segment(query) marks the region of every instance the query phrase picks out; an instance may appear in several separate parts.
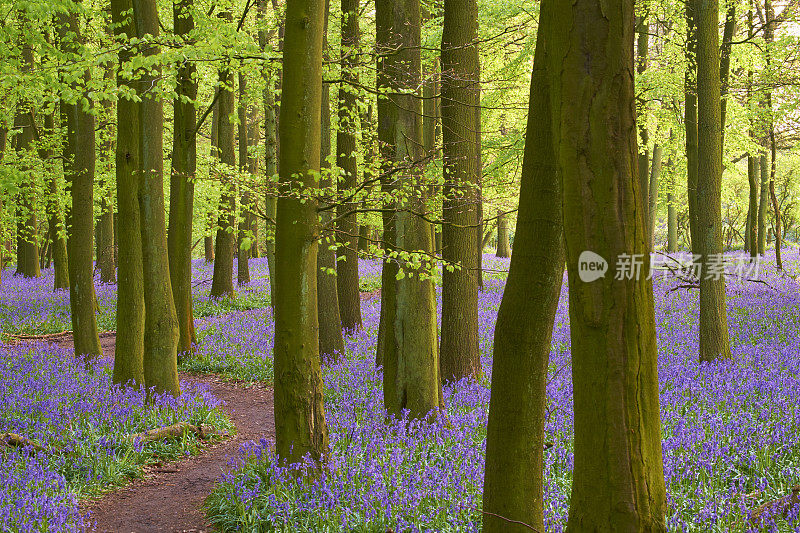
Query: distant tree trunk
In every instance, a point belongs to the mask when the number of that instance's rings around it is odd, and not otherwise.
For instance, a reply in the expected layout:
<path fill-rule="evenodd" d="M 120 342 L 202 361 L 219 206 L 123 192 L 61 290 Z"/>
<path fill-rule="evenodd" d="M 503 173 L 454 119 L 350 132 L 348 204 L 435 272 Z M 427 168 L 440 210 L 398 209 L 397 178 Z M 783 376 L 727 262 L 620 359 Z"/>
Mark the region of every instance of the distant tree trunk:
<path fill-rule="evenodd" d="M 237 255 L 237 282 L 239 286 L 250 284 L 250 276 L 249 261 L 252 255 L 251 249 L 254 243 L 250 234 L 253 218 L 253 208 L 252 195 L 248 186 L 244 185 L 241 189 L 241 216 L 242 220 L 238 225 L 237 241 L 236 245 Z M 245 176 L 249 171 L 249 151 L 250 141 L 248 127 L 248 112 L 246 79 L 244 73 L 239 72 L 238 132 L 239 164 L 240 173 Z"/>
<path fill-rule="evenodd" d="M 647 228 L 637 169 L 636 115 L 632 75 L 634 26 L 634 0 L 586 1 L 558 2 L 548 62 L 554 81 L 554 121 L 557 159 L 563 182 L 564 230 L 568 276 L 574 410 L 574 473 L 566 531 L 665 531 L 666 504 L 658 394 L 657 356 L 652 281 L 643 275 L 616 280 L 614 274 L 586 283 L 579 278 L 580 257 L 584 251 L 594 251 L 612 263 L 622 254 L 642 254 L 644 274 L 650 267 Z"/>
<path fill-rule="evenodd" d="M 729 88 L 730 62 L 732 43 L 733 37 L 736 30 L 736 2 L 729 2 L 726 14 L 722 42 L 720 48 L 720 60 L 721 100 L 721 128 L 722 152 L 724 155 L 724 147 L 725 131 L 727 115 L 727 99 Z"/>
<path fill-rule="evenodd" d="M 69 288 L 69 277 L 66 236 L 66 227 L 64 223 L 64 214 L 61 200 L 62 192 L 58 182 L 58 175 L 54 172 L 46 179 L 49 191 L 49 197 L 46 208 L 48 219 L 48 233 L 51 244 L 49 255 L 52 255 L 54 266 L 54 290 L 63 290 Z M 48 133 L 54 132 L 54 116 L 50 114 L 45 116 L 44 130 Z"/>
<path fill-rule="evenodd" d="M 265 141 L 265 153 L 264 157 L 267 185 L 276 180 L 278 175 L 278 150 L 276 109 L 273 74 L 269 66 L 265 65 L 263 72 L 265 83 L 263 94 Z M 264 235 L 265 239 L 265 255 L 267 259 L 269 272 L 270 292 L 272 298 L 275 294 L 275 225 L 277 206 L 277 197 L 272 191 L 268 190 L 265 200 L 265 214 L 267 218 Z M 266 29 L 260 29 L 258 34 L 261 51 L 268 51 L 269 37 Z M 259 0 L 259 17 L 263 19 L 266 15 L 266 8 L 267 0 Z M 271 300 L 274 306 L 274 299 Z"/>
<path fill-rule="evenodd" d="M 466 377 L 478 377 L 482 372 L 479 347 L 478 320 L 478 242 L 481 237 L 478 226 L 479 143 L 480 134 L 475 127 L 480 121 L 480 63 L 478 45 L 478 6 L 476 0 L 445 0 L 441 50 L 442 60 L 442 119 L 444 182 L 442 241 L 442 258 L 447 263 L 457 265 L 456 269 L 443 268 L 440 365 L 442 380 L 457 381 Z"/>
<path fill-rule="evenodd" d="M 553 327 L 562 284 L 564 264 L 561 179 L 557 171 L 556 154 L 553 149 L 550 77 L 547 72 L 548 32 L 554 22 L 553 7 L 559 0 L 542 0 L 531 87 L 525 151 L 521 178 L 516 246 L 495 327 L 491 390 L 486 441 L 486 459 L 483 499 L 483 533 L 524 533 L 532 530 L 524 524 L 545 532 L 543 501 L 543 456 L 547 374 Z"/>
<path fill-rule="evenodd" d="M 231 174 L 236 166 L 236 160 L 233 116 L 235 109 L 234 94 L 231 89 L 234 85 L 234 76 L 229 66 L 225 66 L 219 73 L 220 84 L 219 89 L 220 93 L 217 104 L 219 109 L 218 142 L 220 161 L 223 165 L 222 174 L 219 228 L 216 236 L 214 270 L 210 295 L 217 298 L 235 295 L 233 281 L 233 258 L 235 250 L 236 238 L 234 233 L 236 226 L 236 187 L 235 178 Z M 232 18 L 230 11 L 221 15 L 224 20 L 230 22 Z"/>
<path fill-rule="evenodd" d="M 768 90 L 766 94 L 766 105 L 768 113 L 768 139 L 770 147 L 771 162 L 769 180 L 770 193 L 772 201 L 774 214 L 774 228 L 775 246 L 776 266 L 778 270 L 782 270 L 781 247 L 781 226 L 779 205 L 775 196 L 774 183 L 776 171 L 777 159 L 775 136 L 775 129 L 773 111 L 772 92 Z M 764 37 L 766 46 L 764 50 L 767 68 L 769 69 L 771 65 L 771 47 L 774 40 L 775 24 L 774 6 L 772 0 L 764 0 L 764 6 L 766 25 L 764 31 Z"/>
<path fill-rule="evenodd" d="M 337 289 L 337 268 L 336 251 L 330 248 L 336 243 L 336 235 L 331 227 L 333 216 L 330 209 L 320 213 L 320 222 L 325 226 L 320 234 L 321 238 L 317 256 L 317 293 L 318 303 L 317 307 L 319 327 L 319 353 L 334 357 L 345 352 Z M 331 150 L 331 129 L 330 84 L 323 82 L 321 104 L 321 128 L 320 157 L 322 173 L 319 186 L 325 190 L 333 187 L 332 171 L 330 162 Z M 325 22 L 323 30 L 323 56 L 325 61 L 329 60 L 327 33 L 329 10 L 329 0 L 325 4 Z"/>
<path fill-rule="evenodd" d="M 35 189 L 31 179 L 26 178 L 28 182 L 21 184 L 20 188 L 18 209 L 17 256 L 17 268 L 15 275 L 31 278 L 40 277 L 39 250 L 37 230 L 38 222 L 34 205 L 35 195 Z M 35 122 L 32 104 L 26 100 L 18 102 L 14 125 L 14 129 L 18 131 L 14 139 L 16 151 L 23 154 L 33 149 L 35 137 Z M 23 71 L 30 71 L 33 67 L 33 51 L 30 45 L 24 45 L 22 51 Z M 22 168 L 23 172 L 27 173 L 32 169 Z M 91 261 L 91 240 L 89 256 Z"/>
<path fill-rule="evenodd" d="M 197 146 L 196 131 L 197 113 L 194 104 L 197 94 L 196 68 L 192 62 L 187 62 L 177 70 L 177 97 L 173 103 L 174 117 L 174 128 L 170 182 L 170 210 L 168 234 L 168 248 L 170 276 L 179 332 L 177 352 L 181 354 L 192 352 L 196 341 L 192 302 L 192 235 L 194 188 L 197 160 Z M 173 5 L 174 32 L 189 44 L 194 29 L 193 0 L 181 0 Z"/>
<path fill-rule="evenodd" d="M 678 251 L 678 235 L 677 212 L 677 199 L 676 188 L 677 184 L 676 175 L 674 171 L 672 156 L 668 160 L 667 166 L 669 173 L 670 186 L 667 197 L 668 211 L 667 220 L 668 228 L 668 253 L 674 253 Z"/>
<path fill-rule="evenodd" d="M 747 245 L 751 258 L 755 258 L 758 254 L 758 228 L 759 180 L 760 171 L 759 158 L 752 156 L 748 156 L 748 167 L 749 201 L 747 225 Z"/>
<path fill-rule="evenodd" d="M 143 365 L 144 349 L 145 307 L 140 215 L 138 198 L 140 159 L 139 143 L 141 127 L 138 102 L 121 96 L 117 103 L 117 135 L 115 164 L 117 189 L 118 217 L 117 231 L 118 239 L 118 284 L 117 329 L 113 375 L 114 383 L 129 383 L 136 386 L 145 386 Z M 134 0 L 111 0 L 112 19 L 117 37 L 136 35 L 136 26 L 130 15 Z M 120 51 L 120 63 L 123 64 L 131 59 L 131 51 L 124 46 Z M 118 86 L 126 85 L 135 87 L 135 81 L 128 81 L 119 71 L 117 81 Z"/>
<path fill-rule="evenodd" d="M 301 200 L 287 195 L 278 198 L 276 242 L 275 340 L 274 344 L 276 449 L 279 459 L 290 462 L 298 462 L 308 454 L 314 461 L 321 461 L 328 454 L 329 444 L 324 405 L 319 351 L 317 301 L 318 205 L 313 198 Z M 320 170 L 323 42 L 325 19 L 325 0 L 287 0 L 283 80 L 284 88 L 281 104 L 280 137 L 280 178 L 283 186 L 294 190 L 317 187 L 317 174 Z M 296 117 L 301 115 L 305 119 L 297 122 Z"/>
<path fill-rule="evenodd" d="M 758 219 L 757 242 L 757 250 L 759 255 L 765 255 L 766 245 L 766 226 L 768 183 L 768 172 L 767 155 L 762 153 L 758 161 L 759 165 L 760 183 L 760 195 L 757 215 Z"/>
<path fill-rule="evenodd" d="M 649 142 L 649 132 L 647 126 L 647 96 L 642 96 L 637 103 L 637 122 L 640 138 L 638 161 L 638 172 L 642 194 L 642 203 L 645 215 L 645 223 L 649 224 L 648 220 L 649 200 L 649 186 L 648 181 L 650 169 Z M 638 19 L 637 58 L 637 76 L 645 73 L 648 67 L 649 51 L 650 27 L 646 20 L 644 15 Z"/>
<path fill-rule="evenodd" d="M 67 213 L 66 225 L 68 229 L 67 243 L 70 290 L 70 303 L 75 354 L 88 357 L 102 356 L 95 314 L 96 307 L 92 257 L 93 233 L 93 192 L 96 159 L 95 148 L 95 123 L 92 111 L 93 103 L 89 94 L 85 93 L 76 103 L 62 101 L 60 106 L 63 124 L 66 130 L 66 141 L 64 151 L 64 163 L 66 180 L 71 193 L 72 207 Z M 83 43 L 78 15 L 74 12 L 60 17 L 59 31 L 62 50 L 68 53 L 80 53 Z M 91 86 L 91 71 L 87 68 L 81 81 L 74 83 L 73 89 L 77 91 Z"/>
<path fill-rule="evenodd" d="M 502 212 L 498 214 L 498 227 L 496 257 L 503 258 L 511 257 L 511 251 L 507 215 Z"/>
<path fill-rule="evenodd" d="M 379 61 L 378 86 L 390 92 L 391 98 L 378 99 L 379 136 L 386 160 L 391 164 L 406 167 L 383 180 L 383 189 L 392 192 L 399 188 L 408 191 L 408 199 L 396 205 L 394 212 L 384 211 L 384 241 L 390 250 L 432 254 L 433 248 L 428 223 L 414 213 L 424 211 L 427 187 L 419 186 L 423 158 L 422 141 L 422 102 L 415 93 L 421 85 L 421 21 L 419 0 L 376 0 L 376 39 L 379 52 L 393 50 Z M 384 403 L 390 415 L 399 416 L 408 408 L 410 418 L 420 418 L 441 407 L 443 402 L 439 370 L 436 305 L 434 286 L 431 279 L 421 279 L 410 263 L 403 263 L 404 278 L 397 280 L 398 265 L 385 262 L 382 280 L 382 303 L 381 320 L 383 324 L 379 348 L 382 352 Z M 430 266 L 424 257 L 425 268 Z"/>
<path fill-rule="evenodd" d="M 212 164 L 219 160 L 219 136 L 218 132 L 219 126 L 219 104 L 217 94 L 219 87 L 215 88 L 215 102 L 213 103 L 211 124 L 210 131 L 210 157 Z M 215 258 L 214 247 L 214 233 L 216 226 L 216 216 L 213 210 L 207 213 L 206 232 L 204 239 L 204 258 L 207 263 L 213 263 Z M 214 177 L 218 177 L 218 173 L 214 173 Z"/>
<path fill-rule="evenodd" d="M 708 275 L 712 265 L 723 251 L 721 208 L 722 151 L 721 136 L 721 99 L 719 69 L 719 39 L 718 24 L 719 8 L 717 0 L 693 0 L 697 24 L 698 149 L 697 212 L 699 251 L 701 256 L 699 342 L 700 361 L 711 361 L 731 358 L 725 298 L 725 277 Z"/>
<path fill-rule="evenodd" d="M 651 167 L 651 172 L 649 186 L 649 215 L 648 219 L 649 225 L 649 239 L 652 248 L 655 235 L 655 227 L 658 198 L 658 191 L 662 168 L 663 147 L 658 144 L 655 144 L 653 152 Z"/>
<path fill-rule="evenodd" d="M 695 5 L 694 0 L 687 0 L 685 4 L 687 23 L 687 38 L 686 49 L 687 67 L 685 75 L 685 136 L 687 167 L 687 193 L 689 217 L 689 229 L 692 253 L 697 256 L 700 252 L 700 239 L 697 218 L 697 185 L 699 168 L 698 153 L 698 112 L 697 89 L 697 35 Z"/>
<path fill-rule="evenodd" d="M 150 94 L 161 73 L 159 68 L 151 68 L 138 78 L 138 93 L 142 99 L 138 106 L 140 128 L 138 143 L 140 155 L 139 209 L 140 213 L 143 278 L 145 283 L 144 376 L 146 387 L 158 393 L 180 394 L 177 370 L 177 348 L 179 337 L 179 330 L 171 285 L 167 247 L 163 177 L 163 106 L 161 101 Z M 133 0 L 133 13 L 139 40 L 150 34 L 156 40 L 159 34 L 157 0 Z M 142 51 L 147 56 L 156 56 L 159 52 L 157 45 L 151 45 Z"/>
<path fill-rule="evenodd" d="M 103 180 L 100 185 L 105 193 L 101 199 L 101 210 L 99 219 L 97 223 L 98 231 L 97 237 L 98 243 L 98 267 L 100 271 L 100 280 L 104 283 L 116 283 L 116 266 L 114 244 L 114 202 L 113 189 Z M 104 129 L 104 136 L 102 146 L 103 153 L 108 154 L 113 153 L 114 147 L 114 123 L 112 119 L 114 112 L 114 102 L 110 99 L 102 101 L 103 114 L 108 123 Z M 104 80 L 109 85 L 114 84 L 114 73 L 115 65 L 109 61 L 104 67 Z"/>
<path fill-rule="evenodd" d="M 339 183 L 344 196 L 350 195 L 357 185 L 358 172 L 357 161 L 357 145 L 358 103 L 354 85 L 358 83 L 358 65 L 357 56 L 360 44 L 359 11 L 359 0 L 342 0 L 341 44 L 342 52 L 342 80 L 339 90 L 339 122 L 337 134 L 337 166 L 343 171 Z M 340 217 L 337 236 L 339 243 L 337 268 L 338 272 L 337 285 L 340 314 L 343 328 L 350 331 L 360 329 L 362 325 L 360 302 L 358 260 L 358 238 L 359 230 L 357 213 L 344 216 L 358 207 L 357 202 L 342 202 L 337 208 L 337 216 Z"/>

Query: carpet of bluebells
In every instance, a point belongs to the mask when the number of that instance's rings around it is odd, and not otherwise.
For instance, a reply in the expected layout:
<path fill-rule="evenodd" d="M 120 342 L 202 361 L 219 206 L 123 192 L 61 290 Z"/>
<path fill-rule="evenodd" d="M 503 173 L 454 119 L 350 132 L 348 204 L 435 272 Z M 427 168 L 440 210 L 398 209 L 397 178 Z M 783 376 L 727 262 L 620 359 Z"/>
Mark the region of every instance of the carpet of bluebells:
<path fill-rule="evenodd" d="M 505 280 L 500 273 L 488 279 L 480 300 L 481 346 L 486 379 L 459 383 L 445 389 L 446 415 L 429 422 L 401 420 L 387 425 L 381 397 L 381 377 L 373 362 L 379 316 L 379 297 L 363 302 L 365 329 L 346 339 L 347 354 L 325 369 L 326 405 L 332 448 L 331 459 L 320 476 L 298 477 L 277 461 L 271 444 L 265 441 L 246 444 L 207 502 L 210 517 L 221 529 L 245 531 L 444 531 L 479 532 L 493 330 Z M 768 261 L 761 266 L 760 283 L 730 279 L 727 290 L 733 361 L 714 364 L 697 363 L 697 290 L 675 289 L 682 282 L 657 276 L 655 286 L 664 462 L 668 494 L 668 526 L 673 531 L 746 531 L 752 528 L 748 517 L 755 508 L 791 493 L 800 480 L 800 354 L 796 340 L 800 324 L 800 297 L 795 279 L 778 273 Z M 565 528 L 571 482 L 573 421 L 567 292 L 564 288 L 554 330 L 548 390 L 547 439 L 555 443 L 545 454 L 546 530 L 559 532 Z M 271 328 L 266 310 L 214 325 L 217 352 L 226 354 L 231 367 L 269 364 Z M 800 526 L 791 512 L 787 519 L 777 515 L 759 523 L 761 529 L 791 532 Z M 785 251 L 788 272 L 796 276 L 800 269 L 797 251 Z M 509 263 L 487 258 L 487 268 L 505 271 Z M 247 347 L 241 360 L 235 355 L 239 345 Z"/>
<path fill-rule="evenodd" d="M 299 477 L 278 462 L 268 441 L 246 443 L 207 501 L 209 516 L 221 529 L 235 531 L 479 531 L 481 522 L 481 500 L 493 330 L 509 263 L 486 256 L 485 265 L 490 271 L 480 301 L 481 348 L 485 377 L 478 381 L 464 381 L 444 389 L 446 412 L 436 420 L 387 422 L 382 404 L 380 371 L 373 367 L 380 308 L 377 296 L 361 302 L 365 328 L 346 338 L 346 354 L 325 367 L 325 394 L 332 449 L 330 460 L 320 475 Z M 678 531 L 748 531 L 751 511 L 788 494 L 800 483 L 800 365 L 797 341 L 800 324 L 800 297 L 795 279 L 800 273 L 797 251 L 785 250 L 788 275 L 777 273 L 769 261 L 761 268 L 760 282 L 728 280 L 728 313 L 734 357 L 730 362 L 703 365 L 697 362 L 697 290 L 678 288 L 684 282 L 658 277 L 655 284 L 664 463 L 668 492 L 668 529 Z M 175 421 L 219 416 L 215 400 L 202 390 L 190 390 L 177 400 L 163 398 L 147 410 L 139 393 L 111 386 L 107 368 L 88 368 L 56 348 L 44 344 L 0 345 L 3 371 L 0 376 L 0 432 L 19 432 L 42 443 L 51 453 L 6 449 L 0 464 L 0 528 L 27 531 L 79 530 L 91 521 L 78 513 L 76 501 L 132 474 L 152 453 L 128 442 L 123 435 Z M 181 363 L 185 369 L 217 373 L 239 380 L 271 382 L 273 324 L 266 261 L 251 262 L 252 284 L 238 289 L 237 297 L 215 302 L 208 297 L 210 266 L 198 261 L 193 268 L 199 347 Z M 546 530 L 562 531 L 566 521 L 572 469 L 572 405 L 567 292 L 564 288 L 554 330 L 548 389 L 547 440 L 555 444 L 545 452 Z M 40 280 L 26 281 L 4 275 L 0 294 L 4 333 L 48 332 L 69 329 L 68 295 L 50 292 L 51 272 Z M 114 329 L 115 285 L 98 285 L 101 329 Z M 369 293 L 379 286 L 380 264 L 361 260 L 362 290 Z M 776 515 L 760 525 L 767 530 L 792 531 L 800 527 L 795 513 Z"/>

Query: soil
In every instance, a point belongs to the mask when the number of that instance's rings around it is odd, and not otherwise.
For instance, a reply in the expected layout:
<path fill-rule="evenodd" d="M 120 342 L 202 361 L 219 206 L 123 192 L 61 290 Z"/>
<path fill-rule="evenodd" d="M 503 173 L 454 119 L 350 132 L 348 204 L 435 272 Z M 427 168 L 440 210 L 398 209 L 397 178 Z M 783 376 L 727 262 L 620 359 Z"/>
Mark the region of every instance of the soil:
<path fill-rule="evenodd" d="M 243 441 L 264 439 L 275 440 L 272 388 L 234 384 L 212 376 L 182 374 L 180 380 L 207 385 L 213 395 L 224 402 L 224 408 L 236 428 L 236 435 L 224 441 L 210 444 L 197 456 L 147 469 L 144 478 L 135 480 L 125 487 L 93 501 L 85 502 L 81 510 L 90 513 L 89 520 L 96 523 L 95 531 L 105 533 L 188 532 L 203 532 L 212 530 L 205 518 L 202 504 L 227 466 L 230 458 L 236 456 Z M 104 357 L 113 359 L 116 335 L 112 332 L 100 335 Z M 72 336 L 65 336 L 52 341 L 64 347 L 72 347 Z"/>

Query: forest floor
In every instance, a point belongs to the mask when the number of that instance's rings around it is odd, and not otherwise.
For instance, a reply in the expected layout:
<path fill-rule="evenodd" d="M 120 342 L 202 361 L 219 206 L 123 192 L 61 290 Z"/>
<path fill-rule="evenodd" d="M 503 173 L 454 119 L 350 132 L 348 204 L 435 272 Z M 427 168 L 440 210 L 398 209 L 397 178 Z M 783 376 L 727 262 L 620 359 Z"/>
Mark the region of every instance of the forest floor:
<path fill-rule="evenodd" d="M 127 486 L 83 505 L 82 511 L 90 513 L 89 521 L 97 523 L 95 531 L 104 533 L 175 532 L 202 532 L 210 530 L 202 505 L 233 456 L 238 455 L 240 445 L 248 440 L 275 439 L 272 389 L 256 385 L 241 385 L 224 381 L 214 376 L 181 373 L 180 380 L 205 384 L 213 395 L 224 403 L 224 409 L 236 428 L 235 437 L 210 445 L 199 455 L 175 462 L 149 468 L 144 478 L 134 480 Z M 115 333 L 101 333 L 101 344 L 105 358 L 113 360 L 115 345 Z M 72 349 L 72 336 L 64 335 L 52 341 L 63 347 Z"/>

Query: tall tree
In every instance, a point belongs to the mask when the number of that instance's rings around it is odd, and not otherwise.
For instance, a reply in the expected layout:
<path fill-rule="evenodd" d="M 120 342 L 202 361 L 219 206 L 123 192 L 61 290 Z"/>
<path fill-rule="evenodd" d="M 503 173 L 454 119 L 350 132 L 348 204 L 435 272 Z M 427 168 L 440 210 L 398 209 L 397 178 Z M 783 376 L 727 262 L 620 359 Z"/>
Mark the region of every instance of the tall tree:
<path fill-rule="evenodd" d="M 48 219 L 48 237 L 51 243 L 52 256 L 54 265 L 54 290 L 69 289 L 69 275 L 67 254 L 66 231 L 62 201 L 62 193 L 57 172 L 51 171 L 47 179 L 47 184 L 49 195 L 46 205 L 46 211 Z M 52 135 L 55 131 L 55 120 L 54 113 L 48 113 L 44 119 L 44 135 Z M 43 154 L 48 158 L 52 156 L 51 150 L 47 150 L 48 154 Z"/>
<path fill-rule="evenodd" d="M 321 354 L 332 356 L 345 352 L 337 289 L 337 263 L 335 247 L 336 237 L 332 227 L 333 216 L 328 205 L 323 203 L 320 207 L 326 208 L 320 212 L 320 221 L 322 225 L 321 240 L 317 256 L 317 307 L 319 327 L 319 349 Z M 330 84 L 323 81 L 321 103 L 321 126 L 320 157 L 321 167 L 320 188 L 325 191 L 334 190 L 333 171 L 331 164 L 332 143 L 330 97 Z M 325 21 L 323 31 L 323 59 L 329 61 L 328 41 L 327 37 L 329 12 L 329 0 L 325 1 Z"/>
<path fill-rule="evenodd" d="M 357 184 L 358 174 L 357 152 L 358 96 L 355 87 L 358 83 L 358 58 L 360 43 L 359 8 L 359 0 L 341 0 L 341 17 L 342 83 L 339 89 L 339 118 L 337 134 L 337 166 L 341 169 L 340 188 L 345 195 L 352 195 Z M 337 235 L 339 243 L 337 269 L 337 287 L 341 321 L 344 329 L 351 331 L 362 328 L 358 265 L 358 244 L 359 228 L 355 202 L 341 202 L 337 207 L 338 224 Z"/>
<path fill-rule="evenodd" d="M 138 140 L 139 160 L 139 201 L 143 278 L 147 288 L 144 292 L 145 312 L 144 345 L 144 378 L 146 387 L 161 393 L 169 393 L 177 396 L 180 392 L 177 371 L 177 346 L 179 338 L 179 331 L 170 278 L 166 232 L 163 178 L 163 106 L 161 101 L 151 94 L 150 88 L 156 85 L 161 73 L 159 67 L 152 67 L 142 73 L 138 79 L 137 93 L 141 99 L 138 109 L 140 127 Z M 141 52 L 146 56 L 157 56 L 160 52 L 156 43 L 159 36 L 159 25 L 157 0 L 133 0 L 133 12 L 138 38 L 143 41 L 148 35 L 153 41 Z"/>
<path fill-rule="evenodd" d="M 216 298 L 234 295 L 233 276 L 233 264 L 236 241 L 235 229 L 236 211 L 236 188 L 235 177 L 236 157 L 234 127 L 235 121 L 234 74 L 228 64 L 219 70 L 219 96 L 217 101 L 219 121 L 217 128 L 219 156 L 222 176 L 219 225 L 216 236 L 214 269 L 210 294 Z M 229 10 L 220 14 L 222 20 L 230 23 L 233 19 Z"/>
<path fill-rule="evenodd" d="M 236 249 L 237 261 L 237 282 L 239 286 L 250 284 L 250 276 L 249 261 L 252 256 L 251 249 L 258 244 L 253 242 L 251 233 L 255 216 L 253 198 L 249 185 L 242 185 L 241 190 L 241 220 L 238 225 Z M 239 85 L 239 100 L 237 108 L 238 116 L 238 135 L 239 167 L 240 173 L 243 177 L 250 172 L 250 157 L 251 133 L 249 126 L 247 89 L 247 81 L 244 73 L 240 71 L 238 75 Z"/>
<path fill-rule="evenodd" d="M 178 354 L 191 352 L 196 341 L 192 302 L 192 233 L 195 178 L 197 162 L 197 146 L 196 131 L 197 113 L 194 103 L 197 98 L 196 68 L 194 62 L 188 61 L 178 67 L 177 76 L 176 98 L 173 103 L 174 125 L 170 181 L 168 247 L 170 277 L 179 331 Z M 175 34 L 187 44 L 191 44 L 194 29 L 193 0 L 181 0 L 173 4 L 173 22 Z"/>
<path fill-rule="evenodd" d="M 70 289 L 70 303 L 75 354 L 86 356 L 102 356 L 95 314 L 96 303 L 93 273 L 94 267 L 92 260 L 93 230 L 93 193 L 96 157 L 95 148 L 95 122 L 92 110 L 93 104 L 90 94 L 80 88 L 91 85 L 91 70 L 85 69 L 81 80 L 73 82 L 73 88 L 79 96 L 75 102 L 61 100 L 62 121 L 66 130 L 66 141 L 64 151 L 65 172 L 73 206 L 67 211 L 67 249 Z M 82 45 L 81 26 L 77 11 L 73 10 L 68 14 L 60 16 L 59 35 L 62 49 L 67 53 L 80 54 Z"/>
<path fill-rule="evenodd" d="M 722 251 L 721 183 L 722 173 L 721 99 L 719 35 L 718 29 L 719 7 L 717 0 L 693 0 L 697 37 L 698 161 L 696 219 L 698 228 L 699 252 L 701 256 L 699 342 L 700 361 L 709 361 L 730 357 L 730 348 L 725 300 L 725 277 L 711 275 L 712 263 L 719 260 Z"/>
<path fill-rule="evenodd" d="M 384 158 L 392 164 L 397 173 L 384 178 L 384 189 L 392 193 L 403 191 L 402 197 L 395 200 L 394 209 L 384 220 L 384 240 L 388 242 L 391 250 L 404 254 L 413 253 L 424 268 L 418 270 L 413 259 L 406 262 L 401 254 L 398 258 L 402 271 L 385 262 L 382 282 L 382 304 L 388 307 L 381 312 L 383 335 L 380 346 L 384 371 L 383 381 L 384 403 L 390 414 L 400 416 L 405 408 L 413 419 L 423 417 L 443 404 L 439 369 L 438 336 L 435 293 L 432 279 L 424 274 L 433 248 L 429 224 L 418 214 L 424 211 L 427 187 L 422 184 L 422 103 L 417 92 L 421 84 L 421 21 L 419 0 L 376 0 L 376 38 L 379 55 L 378 86 L 389 93 L 378 100 L 379 136 Z"/>
<path fill-rule="evenodd" d="M 442 240 L 442 259 L 456 268 L 443 268 L 440 365 L 442 379 L 452 381 L 481 374 L 478 326 L 478 241 L 483 237 L 479 234 L 478 201 L 480 131 L 475 129 L 480 120 L 480 63 L 478 45 L 478 0 L 445 0 L 441 50 L 442 70 L 442 118 L 444 185 Z"/>
<path fill-rule="evenodd" d="M 560 0 L 542 0 L 532 78 L 525 150 L 521 178 L 516 244 L 495 327 L 491 393 L 487 430 L 483 504 L 483 532 L 523 533 L 532 530 L 544 531 L 543 488 L 543 454 L 547 373 L 553 328 L 562 283 L 564 266 L 561 179 L 557 171 L 552 129 L 550 77 L 547 72 L 549 41 L 548 33 L 554 26 L 554 6 Z"/>
<path fill-rule="evenodd" d="M 766 254 L 766 243 L 767 231 L 766 222 L 768 206 L 767 202 L 768 194 L 768 185 L 769 177 L 767 155 L 762 153 L 755 163 L 760 166 L 757 174 L 760 178 L 759 193 L 759 201 L 757 215 L 757 246 L 758 254 L 762 256 Z"/>
<path fill-rule="evenodd" d="M 144 347 L 145 309 L 141 235 L 141 224 L 138 198 L 140 161 L 139 144 L 141 124 L 138 109 L 140 104 L 132 97 L 122 96 L 117 103 L 117 135 L 115 161 L 119 222 L 117 230 L 119 249 L 117 324 L 113 378 L 115 383 L 128 383 L 144 387 Z M 136 34 L 136 26 L 132 16 L 133 0 L 111 0 L 112 19 L 117 39 L 123 42 Z M 130 62 L 132 51 L 126 46 L 120 46 L 120 64 Z M 117 75 L 118 86 L 130 85 L 136 88 L 134 80 L 126 79 L 121 68 Z"/>
<path fill-rule="evenodd" d="M 648 116 L 647 107 L 647 99 L 645 94 L 641 94 L 638 99 L 637 106 L 637 122 L 640 138 L 638 165 L 638 173 L 641 184 L 642 197 L 646 223 L 649 216 L 648 212 L 649 200 L 649 188 L 648 181 L 650 168 L 649 139 L 649 131 L 647 125 Z M 637 28 L 638 32 L 637 45 L 637 75 L 641 76 L 645 73 L 648 67 L 649 54 L 650 26 L 647 21 L 646 14 L 642 14 L 638 19 Z"/>
<path fill-rule="evenodd" d="M 275 405 L 276 449 L 280 459 L 296 462 L 308 454 L 315 460 L 321 460 L 328 452 L 329 445 L 323 397 L 318 338 L 317 296 L 318 206 L 313 198 L 299 198 L 292 194 L 280 196 L 277 204 L 274 362 L 275 368 Z M 320 169 L 322 89 L 322 58 L 326 0 L 287 0 L 286 8 L 285 43 L 283 78 L 284 89 L 281 103 L 280 138 L 280 181 L 285 190 L 299 193 L 301 189 L 318 187 Z"/>
<path fill-rule="evenodd" d="M 613 263 L 624 253 L 642 257 L 645 273 L 649 267 L 649 244 L 637 164 L 636 117 L 633 77 L 634 0 L 557 2 L 548 59 L 551 79 L 556 155 L 563 182 L 564 230 L 568 276 L 574 410 L 574 472 L 567 531 L 665 531 L 666 498 L 663 471 L 652 281 L 645 275 L 621 272 L 587 282 L 581 281 L 579 260 L 584 251 L 594 251 Z"/>
<path fill-rule="evenodd" d="M 697 220 L 697 185 L 699 168 L 698 155 L 698 112 L 697 89 L 697 34 L 695 4 L 694 0 L 687 0 L 685 4 L 687 27 L 687 34 L 686 51 L 687 65 L 685 75 L 685 103 L 684 108 L 685 140 L 687 167 L 687 194 L 689 218 L 689 229 L 691 245 L 691 251 L 696 255 L 700 253 L 699 239 L 700 239 Z"/>
<path fill-rule="evenodd" d="M 21 169 L 24 173 L 29 175 L 20 190 L 17 212 L 18 221 L 17 228 L 17 268 L 15 274 L 31 278 L 40 276 L 39 248 L 37 231 L 38 221 L 34 204 L 35 196 L 35 188 L 32 182 L 32 168 L 28 163 L 24 163 Z M 22 161 L 27 161 L 25 155 L 33 149 L 36 128 L 33 103 L 23 99 L 18 103 L 14 123 L 14 128 L 17 133 L 14 138 L 16 150 L 21 157 Z M 22 47 L 23 71 L 29 71 L 33 68 L 34 60 L 32 46 L 28 43 L 24 43 Z M 20 12 L 22 24 L 30 24 L 27 13 Z"/>
<path fill-rule="evenodd" d="M 103 177 L 99 185 L 103 194 L 100 200 L 100 214 L 97 224 L 97 266 L 100 271 L 100 281 L 106 283 L 116 283 L 116 267 L 114 243 L 114 204 L 113 189 Z M 114 136 L 114 126 L 115 122 L 112 118 L 114 113 L 114 103 L 112 99 L 108 98 L 102 101 L 102 116 L 106 123 L 102 130 L 101 154 L 113 154 Z M 105 84 L 112 85 L 114 81 L 114 62 L 108 62 L 103 68 Z"/>
<path fill-rule="evenodd" d="M 508 219 L 508 215 L 501 211 L 497 216 L 497 238 L 496 257 L 503 258 L 511 257 L 511 252 Z"/>

